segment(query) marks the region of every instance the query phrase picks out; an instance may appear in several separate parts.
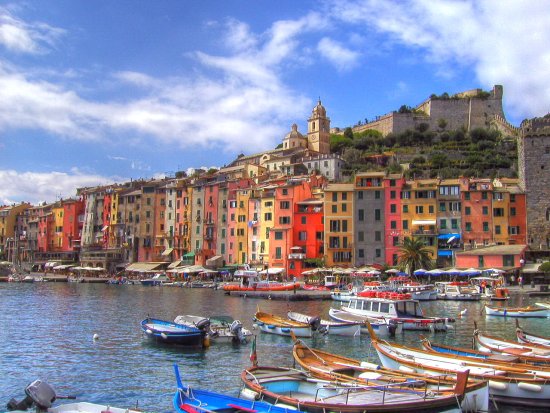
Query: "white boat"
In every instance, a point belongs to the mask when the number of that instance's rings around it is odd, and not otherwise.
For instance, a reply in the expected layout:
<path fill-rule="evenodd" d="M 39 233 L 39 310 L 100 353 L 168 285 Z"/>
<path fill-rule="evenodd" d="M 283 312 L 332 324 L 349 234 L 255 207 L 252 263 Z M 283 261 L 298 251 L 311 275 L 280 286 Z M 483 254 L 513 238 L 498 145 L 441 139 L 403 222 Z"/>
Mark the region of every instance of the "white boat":
<path fill-rule="evenodd" d="M 469 369 L 471 377 L 488 381 L 490 397 L 496 401 L 510 404 L 547 407 L 550 403 L 550 369 L 502 362 L 493 362 L 473 357 L 458 356 L 453 354 L 448 355 L 389 343 L 378 339 L 372 331 L 371 341 L 384 367 L 417 373 L 429 374 L 433 375 L 450 374 Z"/>
<path fill-rule="evenodd" d="M 159 286 L 171 282 L 170 278 L 165 274 L 159 273 L 153 276 L 153 277 L 148 279 L 144 279 L 140 281 L 141 285 L 148 286 Z"/>
<path fill-rule="evenodd" d="M 376 319 L 364 316 L 353 314 L 339 309 L 331 308 L 329 311 L 329 316 L 334 320 L 339 322 L 356 323 L 360 323 L 361 327 L 361 334 L 368 334 L 366 322 L 370 322 L 371 326 L 378 335 L 387 336 L 394 336 L 397 334 L 401 334 L 403 330 L 402 327 L 404 324 L 385 319 Z"/>
<path fill-rule="evenodd" d="M 409 277 L 393 277 L 390 280 L 391 291 L 404 294 L 411 294 L 411 298 L 415 300 L 423 301 L 436 300 L 438 293 L 433 284 L 421 284 L 417 282 L 413 282 Z"/>
<path fill-rule="evenodd" d="M 291 336 L 292 331 L 296 337 L 312 337 L 313 333 L 313 326 L 309 324 L 290 320 L 276 315 L 260 312 L 262 311 L 256 311 L 254 318 L 255 324 L 261 331 L 266 333 L 287 336 Z"/>
<path fill-rule="evenodd" d="M 403 324 L 403 330 L 409 330 L 446 331 L 450 322 L 454 322 L 455 319 L 435 317 L 428 317 L 424 316 L 419 300 L 412 300 L 408 294 L 389 293 L 363 292 L 356 297 L 351 299 L 346 305 L 342 305 L 341 309 L 353 314 L 370 317 L 376 319 L 388 319 Z"/>
<path fill-rule="evenodd" d="M 249 337 L 253 335 L 252 332 L 244 327 L 241 321 L 235 320 L 231 317 L 227 316 L 213 316 L 208 318 L 199 316 L 189 315 L 180 315 L 175 318 L 174 322 L 178 324 L 184 324 L 194 326 L 208 326 L 207 332 L 213 342 L 219 342 L 223 343 L 236 342 L 245 343 Z"/>
<path fill-rule="evenodd" d="M 503 282 L 501 278 L 487 277 L 482 276 L 480 277 L 475 277 L 470 279 L 471 285 L 475 287 L 480 294 L 482 299 L 487 299 L 493 301 L 504 301 L 510 298 L 508 289 L 501 286 Z"/>
<path fill-rule="evenodd" d="M 536 307 L 531 306 L 525 307 L 500 307 L 485 305 L 485 312 L 487 316 L 519 317 L 522 318 L 543 318 L 550 317 L 550 308 Z"/>
<path fill-rule="evenodd" d="M 550 337 L 546 337 L 525 332 L 520 326 L 518 321 L 516 318 L 516 333 L 517 339 L 519 343 L 536 344 L 541 344 L 545 345 L 550 346 Z"/>
<path fill-rule="evenodd" d="M 467 282 L 438 282 L 435 284 L 438 291 L 438 299 L 446 300 L 463 301 L 478 301 L 481 299 L 481 295 L 475 287 L 471 285 Z"/>
<path fill-rule="evenodd" d="M 350 336 L 360 336 L 361 332 L 361 323 L 357 322 L 358 323 L 340 322 L 320 319 L 320 326 L 317 330 L 324 334 Z M 289 311 L 286 316 L 292 320 L 310 324 L 317 318 L 305 314 Z"/>
<path fill-rule="evenodd" d="M 348 290 L 333 290 L 335 291 L 331 291 L 330 295 L 332 300 L 337 301 L 344 302 L 348 302 L 351 298 L 356 296 L 356 293 Z"/>
<path fill-rule="evenodd" d="M 516 356 L 529 357 L 535 360 L 539 359 L 548 361 L 550 358 L 550 345 L 527 343 L 519 343 L 512 341 L 506 340 L 491 336 L 482 333 L 476 328 L 474 331 L 474 337 L 473 337 L 475 346 L 481 351 L 489 353 L 501 353 Z"/>

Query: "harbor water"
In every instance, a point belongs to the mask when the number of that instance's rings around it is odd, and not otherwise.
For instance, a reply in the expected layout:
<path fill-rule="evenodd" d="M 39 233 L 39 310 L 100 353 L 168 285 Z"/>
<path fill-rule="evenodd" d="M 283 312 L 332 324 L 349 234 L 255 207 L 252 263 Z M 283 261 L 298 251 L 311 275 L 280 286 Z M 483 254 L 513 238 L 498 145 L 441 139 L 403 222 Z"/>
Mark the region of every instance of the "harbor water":
<path fill-rule="evenodd" d="M 226 296 L 221 290 L 98 284 L 37 282 L 33 283 L 0 283 L 0 404 L 4 406 L 12 397 L 23 398 L 26 385 L 38 378 L 53 385 L 59 395 L 76 395 L 79 400 L 127 408 L 136 407 L 149 412 L 173 412 L 171 401 L 175 388 L 173 364 L 178 363 L 184 381 L 194 386 L 235 395 L 240 391 L 240 371 L 249 366 L 250 345 L 215 344 L 204 350 L 159 345 L 149 342 L 141 331 L 140 321 L 148 316 L 170 320 L 181 314 L 206 315 L 229 315 L 242 321 L 245 327 L 253 329 L 252 317 L 258 307 L 265 312 L 283 315 L 290 310 L 328 318 L 328 309 L 339 304 L 333 301 L 292 301 L 264 300 Z M 427 315 L 457 318 L 453 329 L 446 333 L 424 333 L 435 342 L 471 348 L 475 320 L 479 329 L 493 335 L 515 340 L 515 319 L 484 316 L 482 302 L 433 301 L 421 303 Z M 318 336 L 303 342 L 313 347 L 363 360 L 378 361 L 367 337 Z M 290 338 L 267 334 L 254 330 L 257 335 L 257 355 L 260 365 L 293 366 Z M 521 325 L 529 332 L 550 336 L 549 319 L 521 319 Z M 507 305 L 520 306 L 549 301 L 549 298 L 514 295 Z M 420 333 L 408 331 L 391 340 L 418 347 Z M 532 412 L 532 408 L 524 409 L 500 405 L 499 412 Z"/>

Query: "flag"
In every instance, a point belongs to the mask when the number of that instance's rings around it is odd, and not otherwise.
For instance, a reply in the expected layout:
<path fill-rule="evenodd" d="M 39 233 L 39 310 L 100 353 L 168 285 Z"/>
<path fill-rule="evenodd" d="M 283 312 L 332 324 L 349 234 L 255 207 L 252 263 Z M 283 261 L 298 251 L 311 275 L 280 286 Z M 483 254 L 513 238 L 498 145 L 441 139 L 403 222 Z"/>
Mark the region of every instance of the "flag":
<path fill-rule="evenodd" d="M 252 341 L 251 345 L 250 360 L 253 366 L 257 366 L 257 362 L 256 343 L 256 335 L 254 335 L 254 339 Z"/>

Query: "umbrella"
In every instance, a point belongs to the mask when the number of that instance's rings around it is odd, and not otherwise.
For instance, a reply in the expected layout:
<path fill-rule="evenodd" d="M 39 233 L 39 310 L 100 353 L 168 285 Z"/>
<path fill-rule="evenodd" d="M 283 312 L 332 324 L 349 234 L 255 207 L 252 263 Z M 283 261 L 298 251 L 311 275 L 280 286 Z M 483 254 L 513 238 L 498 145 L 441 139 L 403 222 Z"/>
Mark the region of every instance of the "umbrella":
<path fill-rule="evenodd" d="M 414 275 L 422 275 L 426 274 L 427 270 L 423 269 L 418 269 L 413 272 Z"/>
<path fill-rule="evenodd" d="M 444 272 L 445 274 L 454 275 L 452 276 L 462 275 L 462 271 L 456 268 L 452 268 L 445 271 Z"/>
<path fill-rule="evenodd" d="M 397 269 L 390 269 L 385 271 L 387 273 L 395 274 L 401 272 Z"/>
<path fill-rule="evenodd" d="M 480 275 L 481 273 L 481 271 L 477 269 L 473 268 L 469 268 L 465 270 L 460 274 L 469 276 L 476 275 Z"/>
<path fill-rule="evenodd" d="M 440 269 L 433 269 L 425 272 L 427 273 L 425 274 L 434 275 L 440 275 L 446 273 Z"/>
<path fill-rule="evenodd" d="M 492 268 L 488 268 L 490 269 L 486 269 L 485 271 L 493 273 L 500 274 L 504 273 L 506 271 L 504 271 L 500 269 Z"/>

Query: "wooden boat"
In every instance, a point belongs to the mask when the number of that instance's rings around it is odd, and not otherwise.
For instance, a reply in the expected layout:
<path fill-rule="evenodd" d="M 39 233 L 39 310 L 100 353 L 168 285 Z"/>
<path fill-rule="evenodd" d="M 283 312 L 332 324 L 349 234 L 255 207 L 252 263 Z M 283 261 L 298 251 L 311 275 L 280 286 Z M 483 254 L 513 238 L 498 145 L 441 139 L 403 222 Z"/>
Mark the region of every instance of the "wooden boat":
<path fill-rule="evenodd" d="M 371 324 L 372 328 L 380 335 L 387 336 L 394 336 L 402 333 L 402 323 L 394 322 L 393 320 L 379 319 L 375 319 L 371 317 L 363 316 L 350 313 L 346 311 L 330 308 L 329 311 L 329 317 L 338 322 L 345 322 L 354 324 L 359 322 L 361 326 L 361 334 L 368 334 L 368 330 L 366 324 L 367 320 Z"/>
<path fill-rule="evenodd" d="M 361 330 L 361 322 L 353 323 L 339 322 L 320 319 L 320 325 L 317 330 L 323 334 L 351 336 L 360 336 Z M 316 321 L 316 317 L 314 317 L 300 313 L 289 311 L 286 316 L 291 320 L 309 324 Z"/>
<path fill-rule="evenodd" d="M 455 374 L 465 369 L 469 369 L 471 376 L 477 379 L 488 380 L 490 397 L 498 402 L 528 406 L 548 406 L 550 402 L 550 368 L 542 367 L 527 367 L 522 365 L 506 364 L 499 362 L 493 362 L 489 360 L 481 360 L 477 358 L 445 354 L 394 344 L 379 340 L 374 331 L 370 329 L 371 342 L 384 366 L 394 369 L 406 370 L 412 372 L 432 374 Z"/>
<path fill-rule="evenodd" d="M 429 317 L 424 316 L 419 300 L 412 300 L 410 294 L 403 294 L 388 292 L 362 291 L 356 298 L 351 298 L 347 304 L 342 306 L 341 309 L 350 313 L 369 317 L 381 320 L 389 319 L 403 324 L 403 330 L 447 331 L 449 322 L 454 322 L 454 319 L 449 318 Z"/>
<path fill-rule="evenodd" d="M 480 350 L 485 352 L 500 353 L 526 357 L 536 360 L 544 359 L 550 362 L 550 346 L 541 344 L 529 344 L 519 343 L 487 335 L 480 332 L 476 327 L 473 334 L 474 345 Z"/>
<path fill-rule="evenodd" d="M 550 308 L 532 307 L 534 306 L 522 307 L 500 307 L 485 305 L 485 312 L 487 316 L 493 316 L 516 317 L 539 317 L 543 318 L 550 317 Z"/>
<path fill-rule="evenodd" d="M 519 343 L 534 344 L 541 344 L 550 346 L 550 337 L 546 337 L 525 332 L 520 326 L 518 321 L 516 318 L 516 335 Z"/>
<path fill-rule="evenodd" d="M 146 318 L 141 323 L 141 328 L 147 337 L 161 343 L 185 345 L 190 346 L 203 346 L 207 343 L 204 343 L 206 334 L 206 330 L 191 326 L 158 319 Z"/>
<path fill-rule="evenodd" d="M 354 382 L 366 385 L 421 381 L 433 392 L 451 391 L 456 385 L 456 379 L 451 375 L 444 375 L 434 376 L 400 371 L 386 368 L 379 365 L 329 353 L 322 350 L 310 348 L 300 340 L 296 339 L 293 348 L 293 357 L 300 367 L 315 376 L 337 380 Z M 466 411 L 488 411 L 489 396 L 487 382 L 470 378 L 460 407 Z"/>
<path fill-rule="evenodd" d="M 125 409 L 87 402 L 79 402 L 67 403 L 55 406 L 52 406 L 55 401 L 59 399 L 74 399 L 77 397 L 71 396 L 59 396 L 51 385 L 41 380 L 35 380 L 26 387 L 25 391 L 26 397 L 19 402 L 13 398 L 7 403 L 7 409 L 12 413 L 23 413 L 31 408 L 35 408 L 35 413 L 102 413 L 106 412 L 119 413 L 138 413 L 138 410 Z"/>
<path fill-rule="evenodd" d="M 260 401 L 244 399 L 210 391 L 191 388 L 190 386 L 183 385 L 177 365 L 174 365 L 177 387 L 176 391 L 173 398 L 173 405 L 176 412 L 187 413 L 209 413 L 213 412 L 228 413 L 246 412 L 250 413 L 254 412 L 261 413 L 290 413 L 296 411 L 283 407 L 279 407 L 272 404 Z"/>
<path fill-rule="evenodd" d="M 382 383 L 374 382 L 368 385 L 346 381 L 330 380 L 312 376 L 304 371 L 278 367 L 253 367 L 242 371 L 241 379 L 245 388 L 255 393 L 255 398 L 264 401 L 274 403 L 282 403 L 300 410 L 312 413 L 324 413 L 328 412 L 343 413 L 386 412 L 440 411 L 445 408 L 455 408 L 460 411 L 460 402 L 463 398 L 467 383 L 468 371 L 461 373 L 454 389 L 450 391 L 437 393 L 429 391 L 424 381 L 407 381 L 399 383 Z"/>
<path fill-rule="evenodd" d="M 208 336 L 209 336 L 212 342 L 243 343 L 247 342 L 247 339 L 253 335 L 252 332 L 244 327 L 241 321 L 235 320 L 229 316 L 220 316 L 204 317 L 192 315 L 179 315 L 174 320 L 175 323 L 188 325 L 200 328 L 206 328 Z"/>
<path fill-rule="evenodd" d="M 290 320 L 276 315 L 260 312 L 262 311 L 257 311 L 253 318 L 255 323 L 262 332 L 286 336 L 290 336 L 291 330 L 298 337 L 311 337 L 314 326 L 309 324 Z"/>
<path fill-rule="evenodd" d="M 525 365 L 526 368 L 533 366 L 546 366 L 550 367 L 550 360 L 546 360 L 535 357 L 533 357 L 511 354 L 493 353 L 489 353 L 485 351 L 476 350 L 458 347 L 448 346 L 440 344 L 435 344 L 425 337 L 421 337 L 421 343 L 423 348 L 427 350 L 445 354 L 471 357 L 475 357 L 484 360 L 488 360 L 494 362 L 501 362 L 510 365 L 510 363 Z"/>

